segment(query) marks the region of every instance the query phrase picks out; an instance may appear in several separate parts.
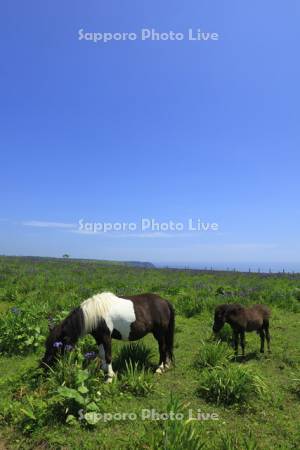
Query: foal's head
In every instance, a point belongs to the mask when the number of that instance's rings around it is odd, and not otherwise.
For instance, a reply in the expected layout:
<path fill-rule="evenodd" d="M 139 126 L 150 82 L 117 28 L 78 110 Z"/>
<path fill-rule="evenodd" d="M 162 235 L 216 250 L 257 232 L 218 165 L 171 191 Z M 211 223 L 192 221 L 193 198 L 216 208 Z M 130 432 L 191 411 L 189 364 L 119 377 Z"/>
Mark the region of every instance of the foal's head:
<path fill-rule="evenodd" d="M 223 305 L 218 305 L 215 310 L 213 329 L 213 333 L 218 333 L 222 328 L 227 321 L 229 320 L 230 323 L 235 321 L 235 318 L 243 309 L 242 305 L 238 304 L 221 304 Z"/>
<path fill-rule="evenodd" d="M 216 333 L 220 331 L 224 325 L 226 321 L 226 314 L 228 307 L 228 305 L 227 304 L 223 304 L 216 307 L 214 317 L 213 332 Z"/>

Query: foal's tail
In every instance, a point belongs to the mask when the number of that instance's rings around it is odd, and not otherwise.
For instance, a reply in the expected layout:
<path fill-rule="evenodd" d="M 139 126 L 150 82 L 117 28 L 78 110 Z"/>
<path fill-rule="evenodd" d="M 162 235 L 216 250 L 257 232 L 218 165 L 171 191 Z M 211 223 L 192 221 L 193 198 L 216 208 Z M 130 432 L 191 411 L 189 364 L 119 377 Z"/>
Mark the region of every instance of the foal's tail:
<path fill-rule="evenodd" d="M 175 322 L 175 311 L 173 305 L 169 302 L 167 302 L 168 304 L 169 309 L 170 313 L 170 318 L 167 331 L 166 338 L 167 351 L 172 362 L 173 360 L 174 362 L 173 346 L 174 342 Z"/>

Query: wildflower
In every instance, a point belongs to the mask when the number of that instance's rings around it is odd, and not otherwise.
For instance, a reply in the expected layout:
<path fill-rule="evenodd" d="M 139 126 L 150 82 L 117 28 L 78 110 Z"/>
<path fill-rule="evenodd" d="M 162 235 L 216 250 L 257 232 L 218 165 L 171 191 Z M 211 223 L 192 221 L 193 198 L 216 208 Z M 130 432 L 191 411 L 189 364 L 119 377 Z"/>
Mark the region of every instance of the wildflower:
<path fill-rule="evenodd" d="M 61 341 L 57 341 L 53 343 L 53 347 L 55 348 L 59 348 L 63 346 L 63 343 Z"/>
<path fill-rule="evenodd" d="M 67 344 L 66 346 L 65 344 L 64 350 L 67 351 L 71 351 L 73 348 L 73 346 L 69 344 Z"/>
<path fill-rule="evenodd" d="M 21 313 L 21 310 L 20 309 L 16 307 L 12 307 L 11 309 L 12 313 L 16 314 L 17 315 Z"/>
<path fill-rule="evenodd" d="M 87 354 L 86 352 L 84 356 L 85 358 L 86 359 L 92 359 L 96 357 L 96 353 L 94 352 L 87 352 Z"/>

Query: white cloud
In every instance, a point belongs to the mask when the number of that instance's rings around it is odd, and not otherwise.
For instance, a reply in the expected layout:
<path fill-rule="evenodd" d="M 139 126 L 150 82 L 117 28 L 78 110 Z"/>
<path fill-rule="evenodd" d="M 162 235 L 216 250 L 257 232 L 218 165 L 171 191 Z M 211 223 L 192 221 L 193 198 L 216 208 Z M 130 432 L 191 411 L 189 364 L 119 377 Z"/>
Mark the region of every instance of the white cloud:
<path fill-rule="evenodd" d="M 70 232 L 82 235 L 103 237 L 124 238 L 140 238 L 144 239 L 161 238 L 159 239 L 166 238 L 177 238 L 175 239 L 183 238 L 198 237 L 201 235 L 203 236 L 208 234 L 215 235 L 215 234 L 219 235 L 218 232 L 184 232 L 129 232 L 126 233 L 110 231 L 111 232 L 96 232 L 88 230 L 75 229 L 71 229 Z"/>
<path fill-rule="evenodd" d="M 116 232 L 97 232 L 85 230 L 76 229 L 72 229 L 71 232 L 76 234 L 102 237 L 123 238 L 162 238 L 177 237 L 182 236 L 182 234 L 174 233 L 154 232 L 144 233 L 126 232 L 128 233 Z"/>
<path fill-rule="evenodd" d="M 23 221 L 22 224 L 24 226 L 34 227 L 49 228 L 56 228 L 71 229 L 76 227 L 78 225 L 71 223 L 55 222 L 39 221 L 33 220 L 31 221 Z"/>

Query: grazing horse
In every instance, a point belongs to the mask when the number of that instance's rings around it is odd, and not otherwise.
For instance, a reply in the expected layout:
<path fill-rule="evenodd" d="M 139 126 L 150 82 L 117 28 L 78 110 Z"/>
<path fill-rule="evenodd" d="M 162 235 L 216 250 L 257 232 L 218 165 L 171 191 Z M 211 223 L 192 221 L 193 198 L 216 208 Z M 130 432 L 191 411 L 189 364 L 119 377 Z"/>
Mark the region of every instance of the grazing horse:
<path fill-rule="evenodd" d="M 269 353 L 270 351 L 269 319 L 271 315 L 270 309 L 264 305 L 254 305 L 248 308 L 247 308 L 240 304 L 223 304 L 216 307 L 215 311 L 213 329 L 213 333 L 218 333 L 222 328 L 226 322 L 230 325 L 233 331 L 233 342 L 236 355 L 238 353 L 239 335 L 240 337 L 240 341 L 243 357 L 245 354 L 245 332 L 257 331 L 260 336 L 261 343 L 260 352 L 264 354 L 264 342 L 266 337 L 268 349 Z"/>
<path fill-rule="evenodd" d="M 160 361 L 156 372 L 161 373 L 170 366 L 173 356 L 173 347 L 175 316 L 174 308 L 168 301 L 156 295 L 150 293 L 126 297 L 119 297 L 109 292 L 103 292 L 83 301 L 80 306 L 76 308 L 58 325 L 51 329 L 46 342 L 46 350 L 42 362 L 43 367 L 51 366 L 59 354 L 75 345 L 79 338 L 90 333 L 94 337 L 99 347 L 99 355 L 102 361 L 102 368 L 107 375 L 107 382 L 111 381 L 115 374 L 112 368 L 112 338 L 122 340 L 134 341 L 140 339 L 149 333 L 153 334 L 159 345 Z"/>

